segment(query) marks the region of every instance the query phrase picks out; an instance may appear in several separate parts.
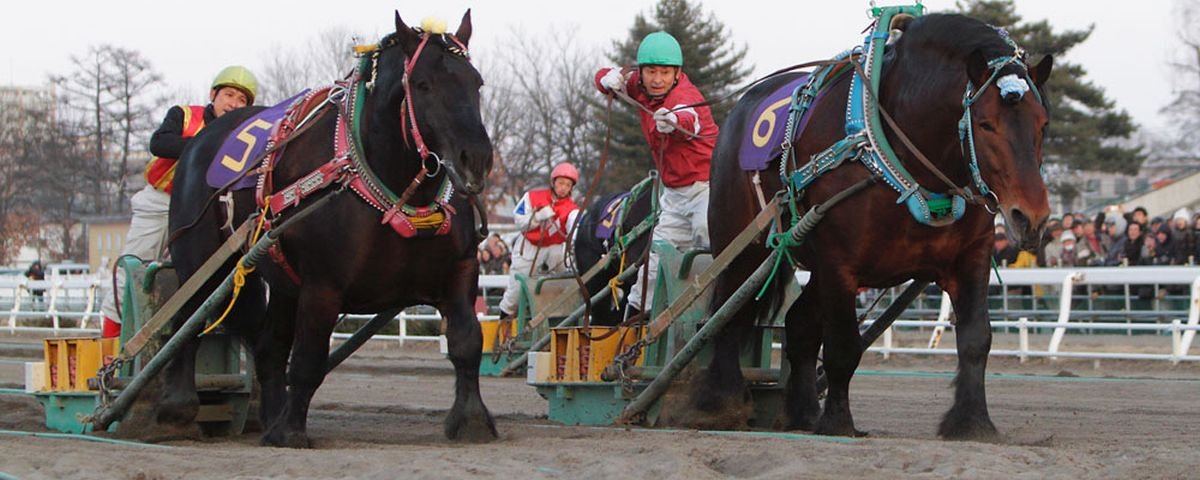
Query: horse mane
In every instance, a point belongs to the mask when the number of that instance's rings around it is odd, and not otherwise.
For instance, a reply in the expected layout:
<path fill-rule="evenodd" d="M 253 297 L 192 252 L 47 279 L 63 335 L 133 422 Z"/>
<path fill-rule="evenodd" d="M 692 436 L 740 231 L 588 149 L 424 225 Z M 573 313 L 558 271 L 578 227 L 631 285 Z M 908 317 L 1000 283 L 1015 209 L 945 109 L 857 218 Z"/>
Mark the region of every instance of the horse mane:
<path fill-rule="evenodd" d="M 978 52 L 985 61 L 1018 54 L 1003 31 L 977 19 L 957 14 L 935 14 L 919 16 L 908 25 L 899 40 L 889 45 L 885 54 L 883 70 L 900 73 L 904 80 L 899 83 L 890 100 L 893 109 L 901 104 L 909 104 L 919 98 L 940 98 L 950 106 L 961 102 L 961 90 L 966 79 L 966 65 L 970 56 Z M 1003 67 L 1003 74 L 1014 73 L 1027 78 L 1025 70 L 1016 64 Z M 946 66 L 962 65 L 959 75 L 947 74 Z M 958 90 L 954 95 L 942 95 L 947 89 Z"/>
<path fill-rule="evenodd" d="M 911 23 L 902 36 L 902 42 L 941 53 L 952 60 L 964 60 L 977 49 L 986 60 L 1015 54 L 1013 47 L 1004 39 L 1006 35 L 1002 30 L 974 18 L 956 14 L 929 14 L 917 18 Z"/>

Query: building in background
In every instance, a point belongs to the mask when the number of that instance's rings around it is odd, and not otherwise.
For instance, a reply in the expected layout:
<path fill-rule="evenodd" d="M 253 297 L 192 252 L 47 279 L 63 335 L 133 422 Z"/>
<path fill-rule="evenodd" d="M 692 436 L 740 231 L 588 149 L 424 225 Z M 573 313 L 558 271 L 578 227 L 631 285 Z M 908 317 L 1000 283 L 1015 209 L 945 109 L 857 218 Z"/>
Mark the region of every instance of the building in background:
<path fill-rule="evenodd" d="M 130 225 L 131 218 L 129 214 L 123 215 L 82 218 L 82 220 L 86 228 L 87 240 L 87 256 L 86 261 L 92 272 L 110 272 L 122 250 Z"/>

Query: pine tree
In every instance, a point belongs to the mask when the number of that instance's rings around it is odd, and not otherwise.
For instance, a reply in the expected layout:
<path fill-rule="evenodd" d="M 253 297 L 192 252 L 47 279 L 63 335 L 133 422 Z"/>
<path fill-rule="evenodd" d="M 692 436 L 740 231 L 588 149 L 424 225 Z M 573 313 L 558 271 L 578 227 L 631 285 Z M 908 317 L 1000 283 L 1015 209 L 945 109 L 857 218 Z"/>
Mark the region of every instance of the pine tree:
<path fill-rule="evenodd" d="M 1136 174 L 1145 160 L 1141 147 L 1127 147 L 1128 141 L 1136 126 L 1127 112 L 1116 108 L 1112 100 L 1108 99 L 1101 88 L 1086 80 L 1087 72 L 1083 66 L 1066 61 L 1064 54 L 1072 48 L 1088 39 L 1094 28 L 1056 32 L 1047 21 L 1026 22 L 1017 14 L 1012 0 L 966 0 L 957 5 L 959 12 L 1007 30 L 1011 37 L 1028 52 L 1030 62 L 1038 62 L 1044 54 L 1054 55 L 1053 71 L 1045 87 L 1050 105 L 1050 124 L 1043 148 L 1045 162 L 1073 169 L 1130 174 Z"/>
<path fill-rule="evenodd" d="M 668 32 L 679 41 L 683 53 L 683 70 L 704 96 L 710 101 L 718 99 L 742 86 L 753 68 L 743 63 L 747 47 L 732 45 L 726 27 L 711 13 L 705 13 L 698 3 L 687 0 L 659 0 L 650 19 L 644 14 L 637 14 L 625 40 L 614 41 L 613 50 L 608 56 L 615 65 L 630 66 L 636 64 L 636 52 L 641 41 L 647 34 L 660 30 Z M 637 110 L 615 99 L 612 114 L 612 138 L 608 163 L 600 188 L 604 191 L 613 191 L 628 188 L 644 177 L 652 166 L 651 153 L 641 130 Z M 735 102 L 726 101 L 711 106 L 714 119 L 719 126 Z M 606 107 L 601 103 L 599 121 L 608 121 Z M 605 141 L 603 129 L 595 141 L 602 145 Z"/>

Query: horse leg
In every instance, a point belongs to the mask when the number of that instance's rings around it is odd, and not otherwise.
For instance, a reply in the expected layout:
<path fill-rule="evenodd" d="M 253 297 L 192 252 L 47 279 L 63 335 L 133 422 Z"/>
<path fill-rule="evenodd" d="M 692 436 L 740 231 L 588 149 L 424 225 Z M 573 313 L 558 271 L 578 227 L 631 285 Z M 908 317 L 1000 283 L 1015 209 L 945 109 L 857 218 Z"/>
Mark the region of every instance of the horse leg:
<path fill-rule="evenodd" d="M 479 264 L 473 259 L 456 267 L 456 275 L 450 293 L 439 307 L 447 321 L 446 333 L 449 358 L 455 369 L 455 400 L 444 422 L 444 433 L 450 440 L 462 440 L 470 442 L 485 442 L 498 438 L 493 418 L 481 399 L 479 383 L 479 372 L 482 356 L 482 334 L 474 310 L 474 299 L 478 290 L 477 276 L 469 273 L 476 272 Z"/>
<path fill-rule="evenodd" d="M 813 430 L 821 412 L 818 396 L 816 366 L 822 335 L 819 310 L 821 305 L 817 283 L 814 278 L 805 287 L 801 295 L 788 311 L 786 322 L 786 334 L 787 338 L 786 351 L 787 359 L 790 363 L 790 372 L 786 387 L 785 417 L 787 430 Z"/>
<path fill-rule="evenodd" d="M 821 296 L 822 329 L 824 349 L 823 364 L 828 381 L 828 390 L 822 415 L 818 421 L 814 432 L 821 435 L 861 436 L 866 434 L 855 429 L 849 402 L 849 383 L 861 359 L 863 348 L 855 317 L 854 292 L 856 285 L 849 276 L 832 268 L 818 268 L 812 274 L 819 279 L 819 291 L 814 292 Z"/>
<path fill-rule="evenodd" d="M 947 439 L 984 439 L 997 437 L 997 431 L 989 416 L 985 391 L 985 372 L 992 339 L 986 303 L 987 293 L 987 268 L 979 268 L 983 275 L 962 276 L 958 284 L 950 284 L 943 286 L 952 298 L 957 320 L 955 328 L 958 358 L 958 372 L 954 380 L 955 392 L 954 404 L 942 419 L 939 428 L 939 435 Z"/>
<path fill-rule="evenodd" d="M 752 411 L 750 393 L 741 370 L 740 361 L 742 341 L 746 333 L 754 325 L 755 306 L 750 302 L 740 308 L 713 341 L 713 354 L 707 369 L 693 385 L 689 403 L 690 408 L 706 414 L 704 418 L 683 418 L 678 422 L 697 428 L 727 429 L 744 427 Z M 710 312 L 714 312 L 730 298 L 749 276 L 750 270 L 758 265 L 759 260 L 753 262 L 747 260 L 732 265 L 725 275 L 717 280 L 710 305 Z"/>
<path fill-rule="evenodd" d="M 199 402 L 195 381 L 195 360 L 200 341 L 197 337 L 183 342 L 161 374 L 163 379 L 162 391 L 156 411 L 156 422 L 162 427 L 177 429 L 191 426 L 198 412 Z M 171 331 L 176 331 L 186 318 L 185 314 L 180 313 L 172 323 L 176 326 Z M 191 312 L 197 310 L 199 302 L 194 301 L 189 303 L 189 308 L 184 308 L 181 312 Z"/>
<path fill-rule="evenodd" d="M 298 448 L 309 448 L 313 445 L 306 432 L 307 416 L 312 396 L 324 381 L 329 351 L 329 342 L 342 302 L 341 292 L 335 288 L 308 281 L 301 290 L 295 308 L 296 313 L 293 344 L 287 372 L 288 391 L 283 409 L 264 434 L 261 441 L 265 445 Z"/>
<path fill-rule="evenodd" d="M 255 348 L 260 341 L 266 315 L 266 286 L 256 274 L 248 278 L 233 310 L 230 317 L 222 324 L 228 327 L 228 331 L 241 341 L 241 345 L 256 370 L 250 374 L 250 395 L 248 409 L 255 417 L 247 419 L 243 432 L 254 431 L 261 431 L 261 418 L 257 415 L 261 414 L 261 387 L 257 381 L 257 363 L 253 361 L 257 357 Z"/>
<path fill-rule="evenodd" d="M 251 344 L 254 350 L 255 370 L 261 393 L 258 414 L 259 422 L 265 432 L 279 420 L 286 401 L 287 387 L 287 363 L 293 341 L 297 299 L 281 292 L 273 292 L 271 300 L 267 307 L 267 318 L 258 333 L 257 340 Z M 264 432 L 263 443 L 267 443 Z"/>

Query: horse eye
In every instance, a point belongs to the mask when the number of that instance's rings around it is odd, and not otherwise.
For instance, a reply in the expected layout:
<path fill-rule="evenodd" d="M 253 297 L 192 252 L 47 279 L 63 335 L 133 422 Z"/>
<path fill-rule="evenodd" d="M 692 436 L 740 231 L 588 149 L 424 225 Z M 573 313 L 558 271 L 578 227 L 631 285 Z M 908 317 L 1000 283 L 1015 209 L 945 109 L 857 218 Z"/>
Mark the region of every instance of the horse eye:
<path fill-rule="evenodd" d="M 997 131 L 992 123 L 987 121 L 979 122 L 979 126 L 986 131 L 995 133 Z"/>
<path fill-rule="evenodd" d="M 422 91 L 427 91 L 431 90 L 432 86 L 431 82 L 424 80 L 420 80 L 415 83 L 415 85 L 418 89 Z"/>

